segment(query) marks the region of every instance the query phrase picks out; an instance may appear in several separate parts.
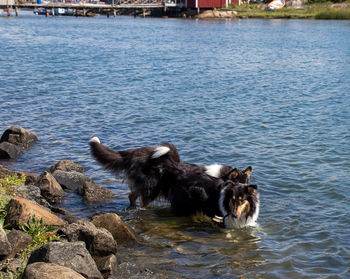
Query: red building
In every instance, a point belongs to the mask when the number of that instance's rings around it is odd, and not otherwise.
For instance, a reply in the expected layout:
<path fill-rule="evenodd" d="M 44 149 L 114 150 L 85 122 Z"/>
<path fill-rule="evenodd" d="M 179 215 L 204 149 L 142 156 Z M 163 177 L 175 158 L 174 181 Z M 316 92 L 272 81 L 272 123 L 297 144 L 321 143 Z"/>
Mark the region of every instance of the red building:
<path fill-rule="evenodd" d="M 185 0 L 185 7 L 190 8 L 223 8 L 231 4 L 235 4 L 237 5 L 239 4 L 239 0 Z"/>

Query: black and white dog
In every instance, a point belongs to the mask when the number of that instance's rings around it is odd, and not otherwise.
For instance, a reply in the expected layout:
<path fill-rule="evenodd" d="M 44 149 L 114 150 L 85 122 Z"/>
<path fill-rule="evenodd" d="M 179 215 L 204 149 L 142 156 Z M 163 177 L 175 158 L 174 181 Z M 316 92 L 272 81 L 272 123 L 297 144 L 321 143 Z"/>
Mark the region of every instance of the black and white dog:
<path fill-rule="evenodd" d="M 125 172 L 131 192 L 129 198 L 131 207 L 136 205 L 136 201 L 140 196 L 140 206 L 144 207 L 160 196 L 169 200 L 176 215 L 189 215 L 200 211 L 211 217 L 220 216 L 213 219 L 222 223 L 227 227 L 241 227 L 256 220 L 259 209 L 259 199 L 256 185 L 247 185 L 252 169 L 251 167 L 241 170 L 227 166 L 215 164 L 207 167 L 182 162 L 175 146 L 169 143 L 165 143 L 155 147 L 144 147 L 120 151 L 116 151 L 100 143 L 99 138 L 95 137 L 89 141 L 92 154 L 103 167 L 116 173 Z M 241 193 L 236 200 L 233 193 Z"/>

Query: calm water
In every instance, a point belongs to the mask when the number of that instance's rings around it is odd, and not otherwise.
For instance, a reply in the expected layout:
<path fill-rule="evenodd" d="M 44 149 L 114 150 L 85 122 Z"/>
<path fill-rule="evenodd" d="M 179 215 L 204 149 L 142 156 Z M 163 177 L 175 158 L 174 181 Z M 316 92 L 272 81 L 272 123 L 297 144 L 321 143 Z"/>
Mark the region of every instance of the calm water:
<path fill-rule="evenodd" d="M 11 125 L 20 125 L 35 132 L 40 140 L 18 160 L 6 163 L 7 167 L 40 173 L 62 158 L 80 162 L 88 169 L 86 174 L 118 195 L 117 199 L 109 204 L 84 206 L 75 194 L 70 194 L 62 205 L 78 216 L 89 216 L 102 211 L 116 211 L 135 230 L 142 240 L 142 246 L 119 248 L 121 278 L 127 278 L 148 267 L 139 277 L 153 277 L 152 272 L 183 278 L 349 278 L 350 270 L 350 161 L 350 21 L 241 20 L 229 21 L 205 21 L 119 17 L 115 19 L 102 17 L 90 18 L 47 18 L 23 13 L 19 18 L 0 18 L 0 134 Z M 126 211 L 128 188 L 121 180 L 102 170 L 90 156 L 87 141 L 95 135 L 112 148 L 130 148 L 170 141 L 176 145 L 185 161 L 202 164 L 223 163 L 242 168 L 253 165 L 252 182 L 258 184 L 261 195 L 261 208 L 258 227 L 240 230 L 220 231 L 200 218 L 175 218 L 164 203 L 157 203 L 145 210 Z"/>

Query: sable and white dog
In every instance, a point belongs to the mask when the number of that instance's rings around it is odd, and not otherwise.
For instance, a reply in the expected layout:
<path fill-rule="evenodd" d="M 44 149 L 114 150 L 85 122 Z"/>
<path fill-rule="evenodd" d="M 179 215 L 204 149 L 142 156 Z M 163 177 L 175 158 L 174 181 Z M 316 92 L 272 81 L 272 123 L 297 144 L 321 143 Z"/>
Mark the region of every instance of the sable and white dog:
<path fill-rule="evenodd" d="M 131 193 L 129 195 L 130 205 L 135 207 L 137 198 L 140 198 L 140 206 L 144 207 L 160 196 L 169 200 L 176 215 L 190 215 L 196 212 L 200 211 L 211 217 L 220 216 L 214 220 L 221 221 L 226 226 L 236 223 L 230 219 L 256 219 L 258 211 L 258 197 L 256 185 L 247 185 L 252 169 L 250 166 L 243 171 L 229 166 L 216 164 L 206 167 L 182 162 L 175 146 L 169 143 L 164 143 L 155 147 L 144 147 L 120 151 L 116 151 L 100 143 L 99 138 L 95 137 L 89 141 L 92 155 L 103 167 L 116 173 L 125 172 Z M 237 201 L 233 199 L 232 191 L 234 192 L 241 188 L 247 190 L 244 195 L 237 197 Z M 231 199 L 226 198 L 231 195 Z M 244 202 L 248 201 L 249 205 Z"/>

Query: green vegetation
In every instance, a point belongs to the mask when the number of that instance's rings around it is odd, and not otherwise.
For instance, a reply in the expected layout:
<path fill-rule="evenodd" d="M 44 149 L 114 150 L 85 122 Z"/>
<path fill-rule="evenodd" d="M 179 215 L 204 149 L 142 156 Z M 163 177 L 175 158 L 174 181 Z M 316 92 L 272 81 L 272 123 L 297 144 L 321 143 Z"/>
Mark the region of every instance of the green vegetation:
<path fill-rule="evenodd" d="M 19 229 L 28 234 L 32 237 L 32 242 L 28 248 L 29 248 L 30 252 L 36 249 L 37 248 L 42 246 L 54 240 L 59 240 L 59 237 L 54 234 L 53 232 L 57 229 L 56 227 L 48 226 L 44 225 L 42 219 L 38 220 L 36 219 L 34 215 L 29 219 L 29 221 L 28 222 L 24 224 L 20 224 Z"/>
<path fill-rule="evenodd" d="M 26 224 L 20 224 L 19 229 L 28 234 L 32 237 L 32 241 L 29 246 L 20 252 L 20 257 L 22 264 L 20 268 L 17 272 L 17 274 L 12 273 L 9 268 L 4 276 L 0 274 L 0 279 L 18 279 L 22 278 L 23 273 L 26 266 L 27 261 L 32 251 L 54 240 L 59 240 L 61 239 L 54 233 L 57 227 L 53 227 L 44 225 L 42 219 L 40 220 L 35 219 L 35 216 L 32 216 Z M 8 176 L 0 179 L 0 224 L 3 226 L 7 214 L 9 202 L 16 193 L 15 185 L 24 185 L 26 178 L 25 174 L 18 178 L 17 174 L 12 176 Z M 8 264 L 10 261 L 8 259 Z"/>
<path fill-rule="evenodd" d="M 3 226 L 7 213 L 9 202 L 14 195 L 16 194 L 16 189 L 12 186 L 17 185 L 24 185 L 26 178 L 25 174 L 19 177 L 16 175 L 10 176 L 8 175 L 3 178 L 0 179 L 0 224 Z"/>
<path fill-rule="evenodd" d="M 281 18 L 298 19 L 350 19 L 350 1 L 344 2 L 339 4 L 335 4 L 330 2 L 323 2 L 323 0 L 316 0 L 307 4 L 306 4 L 300 9 L 295 9 L 286 7 L 279 10 L 271 11 L 266 9 L 266 4 L 247 4 L 238 6 L 234 5 L 229 6 L 228 9 L 237 11 L 237 14 L 232 17 L 237 18 L 252 18 L 275 19 Z"/>

